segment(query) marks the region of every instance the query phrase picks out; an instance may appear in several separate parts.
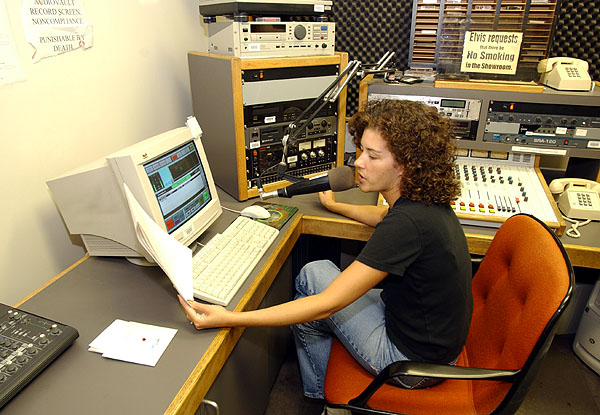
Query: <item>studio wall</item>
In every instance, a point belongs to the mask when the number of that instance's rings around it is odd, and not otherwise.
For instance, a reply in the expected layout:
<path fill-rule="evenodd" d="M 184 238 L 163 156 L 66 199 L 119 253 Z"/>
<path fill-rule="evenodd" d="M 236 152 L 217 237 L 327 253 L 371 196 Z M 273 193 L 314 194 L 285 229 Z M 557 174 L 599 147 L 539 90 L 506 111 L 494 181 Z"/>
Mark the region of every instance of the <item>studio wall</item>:
<path fill-rule="evenodd" d="M 26 74 L 26 81 L 0 87 L 0 132 L 3 160 L 0 164 L 0 175 L 3 179 L 0 215 L 3 219 L 0 245 L 0 302 L 14 304 L 83 256 L 85 252 L 79 237 L 70 237 L 46 186 L 46 181 L 147 137 L 184 125 L 187 116 L 192 113 L 187 60 L 187 50 L 206 50 L 207 38 L 196 0 L 139 0 L 131 1 L 103 0 L 85 0 L 88 21 L 93 25 L 93 46 L 85 50 L 79 49 L 33 63 L 31 58 L 33 50 L 26 40 L 21 19 L 21 0 L 5 0 L 18 56 Z"/>

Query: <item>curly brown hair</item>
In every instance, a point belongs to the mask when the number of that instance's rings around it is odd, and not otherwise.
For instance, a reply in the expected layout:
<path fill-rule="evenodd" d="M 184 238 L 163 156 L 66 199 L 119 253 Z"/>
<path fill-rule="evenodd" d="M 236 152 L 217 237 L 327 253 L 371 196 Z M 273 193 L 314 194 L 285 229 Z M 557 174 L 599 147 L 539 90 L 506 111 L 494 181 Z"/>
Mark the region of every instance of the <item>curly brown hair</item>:
<path fill-rule="evenodd" d="M 399 165 L 403 167 L 403 176 L 400 190 L 402 197 L 427 204 L 448 204 L 460 195 L 460 183 L 454 174 L 456 150 L 453 140 L 453 125 L 451 121 L 440 116 L 436 109 L 419 102 L 400 100 L 382 100 L 369 102 L 364 110 L 356 113 L 349 121 L 349 131 L 353 138 L 354 143 L 359 149 L 363 133 L 366 128 L 377 130 L 387 143 L 388 148 Z"/>

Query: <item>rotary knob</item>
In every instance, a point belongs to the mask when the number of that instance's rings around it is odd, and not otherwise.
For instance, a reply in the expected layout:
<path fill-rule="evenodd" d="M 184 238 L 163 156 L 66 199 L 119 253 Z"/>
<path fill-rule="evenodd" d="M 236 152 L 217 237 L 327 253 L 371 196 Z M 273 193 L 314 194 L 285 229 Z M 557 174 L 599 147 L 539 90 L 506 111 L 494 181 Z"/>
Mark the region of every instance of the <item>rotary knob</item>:
<path fill-rule="evenodd" d="M 299 25 L 294 28 L 294 35 L 296 39 L 301 40 L 305 38 L 307 32 L 305 27 L 301 25 Z"/>
<path fill-rule="evenodd" d="M 41 334 L 39 337 L 39 339 L 38 343 L 41 345 L 45 345 L 50 341 L 46 338 L 45 334 Z"/>

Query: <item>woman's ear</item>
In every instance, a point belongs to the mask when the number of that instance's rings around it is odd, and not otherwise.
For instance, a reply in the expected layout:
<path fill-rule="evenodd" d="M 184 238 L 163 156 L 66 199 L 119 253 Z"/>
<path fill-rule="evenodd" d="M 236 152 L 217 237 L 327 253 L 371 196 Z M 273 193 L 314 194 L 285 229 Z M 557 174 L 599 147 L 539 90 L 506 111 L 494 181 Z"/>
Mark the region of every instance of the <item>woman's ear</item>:
<path fill-rule="evenodd" d="M 396 163 L 395 167 L 396 171 L 398 188 L 400 189 L 403 187 L 401 186 L 404 173 L 404 166 L 397 163 Z"/>

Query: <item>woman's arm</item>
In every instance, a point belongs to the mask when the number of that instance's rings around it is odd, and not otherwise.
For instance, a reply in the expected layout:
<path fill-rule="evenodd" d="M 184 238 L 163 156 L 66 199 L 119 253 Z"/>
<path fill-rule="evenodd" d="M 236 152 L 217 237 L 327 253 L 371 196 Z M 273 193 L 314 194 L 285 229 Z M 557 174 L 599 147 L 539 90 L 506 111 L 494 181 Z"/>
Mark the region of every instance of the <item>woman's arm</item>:
<path fill-rule="evenodd" d="M 278 326 L 289 325 L 326 318 L 353 302 L 373 287 L 385 277 L 387 273 L 372 268 L 359 262 L 355 261 L 347 268 L 321 293 L 267 308 L 245 312 L 231 312 L 222 307 L 195 302 L 186 302 L 180 297 L 179 299 L 186 313 L 187 317 L 197 329 L 224 327 Z"/>
<path fill-rule="evenodd" d="M 374 227 L 379 223 L 388 212 L 388 208 L 384 206 L 360 205 L 356 205 L 336 202 L 332 191 L 319 192 L 319 198 L 323 206 L 329 210 L 368 225 Z"/>

